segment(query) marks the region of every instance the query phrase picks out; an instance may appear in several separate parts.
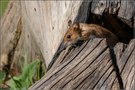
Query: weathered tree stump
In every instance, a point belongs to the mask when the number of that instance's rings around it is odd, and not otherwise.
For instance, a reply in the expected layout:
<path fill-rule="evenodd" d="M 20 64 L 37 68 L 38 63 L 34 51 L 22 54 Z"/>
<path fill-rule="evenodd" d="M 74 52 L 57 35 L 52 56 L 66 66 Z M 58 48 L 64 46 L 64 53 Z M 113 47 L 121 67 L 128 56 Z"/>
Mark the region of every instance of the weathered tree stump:
<path fill-rule="evenodd" d="M 63 51 L 57 61 L 54 65 L 46 74 L 42 79 L 33 85 L 30 89 L 31 90 L 62 90 L 60 89 L 69 90 L 89 90 L 93 89 L 98 90 L 96 89 L 114 90 L 118 90 L 120 89 L 116 74 L 114 68 L 112 64 L 112 58 L 111 60 L 109 49 L 106 44 L 106 41 L 102 39 L 94 39 L 92 42 L 92 40 L 85 42 L 82 46 L 71 50 L 71 51 L 62 61 L 61 58 L 64 52 L 65 51 Z M 134 62 L 133 64 L 135 57 L 134 59 L 135 45 L 135 39 L 133 39 L 129 44 L 125 50 L 124 47 L 125 46 L 123 43 L 119 43 L 114 47 L 114 51 L 116 55 L 117 61 L 117 65 L 119 69 L 119 72 L 123 81 L 124 87 L 125 90 L 133 90 L 135 84 L 133 78 L 135 78 L 134 75 Z"/>
<path fill-rule="evenodd" d="M 125 43 L 119 43 L 113 48 L 116 54 L 117 64 L 123 83 L 124 88 L 134 90 L 134 72 L 133 74 L 134 69 L 133 64 L 134 66 L 134 51 L 135 53 L 134 46 L 135 40 L 130 41 L 133 37 L 132 38 L 135 25 L 135 0 L 130 0 L 126 1 L 124 0 L 118 1 L 120 0 L 111 1 L 113 0 L 95 0 L 97 1 L 91 0 L 86 0 L 82 1 L 10 1 L 8 8 L 4 16 L 1 20 L 0 33 L 1 38 L 0 39 L 2 43 L 0 47 L 0 55 L 2 56 L 3 54 L 9 56 L 6 62 L 16 63 L 23 60 L 23 55 L 27 54 L 29 60 L 38 57 L 44 61 L 47 68 L 61 41 L 67 29 L 67 23 L 70 19 L 75 22 L 94 23 L 101 25 L 107 28 L 118 36 L 122 42 L 126 41 L 126 43 L 130 42 L 125 50 Z M 106 44 L 106 41 L 102 39 L 94 39 L 93 41 L 89 41 L 85 42 L 82 46 L 75 48 L 70 51 L 68 55 L 64 56 L 64 50 L 60 55 L 53 66 L 46 74 L 43 78 L 34 84 L 30 89 L 33 90 L 37 89 L 39 90 L 46 89 L 44 90 L 53 89 L 69 89 L 67 90 L 74 89 L 115 89 L 119 90 L 119 83 L 116 74 L 112 65 L 112 61 L 110 55 L 110 51 Z"/>

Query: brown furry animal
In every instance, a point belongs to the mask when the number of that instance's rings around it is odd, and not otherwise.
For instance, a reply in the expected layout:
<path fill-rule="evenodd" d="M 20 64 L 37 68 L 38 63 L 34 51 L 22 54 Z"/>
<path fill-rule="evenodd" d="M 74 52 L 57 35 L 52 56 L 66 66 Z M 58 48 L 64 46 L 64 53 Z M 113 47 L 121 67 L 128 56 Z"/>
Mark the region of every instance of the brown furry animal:
<path fill-rule="evenodd" d="M 89 39 L 92 38 L 96 37 L 99 38 L 106 38 L 108 45 L 112 45 L 111 46 L 116 44 L 118 40 L 116 36 L 111 32 L 107 29 L 99 25 L 95 24 L 78 23 L 72 24 L 72 21 L 69 21 L 68 26 L 69 24 L 69 28 L 67 32 L 64 37 L 64 45 L 66 46 L 77 43 L 77 41 L 81 40 L 85 40 L 84 41 Z"/>

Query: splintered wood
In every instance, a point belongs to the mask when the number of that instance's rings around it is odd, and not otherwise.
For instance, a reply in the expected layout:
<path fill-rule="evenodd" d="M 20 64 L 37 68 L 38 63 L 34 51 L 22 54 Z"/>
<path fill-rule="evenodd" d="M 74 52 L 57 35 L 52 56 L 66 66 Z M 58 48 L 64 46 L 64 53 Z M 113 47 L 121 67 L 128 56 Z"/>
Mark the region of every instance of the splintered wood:
<path fill-rule="evenodd" d="M 56 62 L 53 67 L 47 72 L 45 76 L 31 87 L 30 90 L 77 90 L 89 90 L 93 89 L 95 90 L 99 89 L 110 90 L 119 90 L 119 85 L 111 59 L 109 51 L 109 49 L 106 44 L 106 41 L 103 39 L 94 39 L 84 43 L 82 46 L 75 48 L 70 51 L 68 55 L 67 54 L 63 60 L 60 59 L 60 57 L 62 57 L 64 50 L 61 54 L 57 60 L 57 64 Z M 114 51 L 116 55 L 117 61 L 117 63 L 121 77 L 123 81 L 124 88 L 127 90 L 133 90 L 134 86 L 134 81 L 133 79 L 135 75 L 134 74 L 134 63 L 133 63 L 135 51 L 135 39 L 132 39 L 127 47 L 122 43 L 118 43 L 114 48 Z M 125 50 L 124 45 L 126 48 Z M 58 62 L 61 61 L 63 62 Z"/>

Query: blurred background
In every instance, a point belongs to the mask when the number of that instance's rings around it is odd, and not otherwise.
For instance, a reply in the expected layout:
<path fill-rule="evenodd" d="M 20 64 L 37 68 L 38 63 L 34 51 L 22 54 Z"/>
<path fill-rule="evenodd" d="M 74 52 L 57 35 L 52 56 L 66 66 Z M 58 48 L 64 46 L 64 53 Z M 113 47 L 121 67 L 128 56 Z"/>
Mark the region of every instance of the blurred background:
<path fill-rule="evenodd" d="M 10 0 L 0 0 L 0 19 L 4 13 L 5 9 L 7 8 L 8 2 Z"/>

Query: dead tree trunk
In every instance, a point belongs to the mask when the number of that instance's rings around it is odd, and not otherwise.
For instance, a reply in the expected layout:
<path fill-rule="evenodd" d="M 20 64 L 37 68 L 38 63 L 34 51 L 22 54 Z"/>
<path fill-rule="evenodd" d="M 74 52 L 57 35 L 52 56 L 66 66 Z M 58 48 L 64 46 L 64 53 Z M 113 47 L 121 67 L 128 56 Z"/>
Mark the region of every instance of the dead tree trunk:
<path fill-rule="evenodd" d="M 99 24 L 107 28 L 119 37 L 119 40 L 127 44 L 133 37 L 133 28 L 135 25 L 134 21 L 135 13 L 135 1 L 131 0 L 126 1 L 120 0 L 114 1 L 110 0 L 106 1 L 102 0 L 85 0 L 83 1 L 10 1 L 8 8 L 4 16 L 1 20 L 0 33 L 1 38 L 0 39 L 2 43 L 0 47 L 0 51 L 1 59 L 2 64 L 0 64 L 0 68 L 2 68 L 9 63 L 14 63 L 18 64 L 19 61 L 23 61 L 24 56 L 28 55 L 27 56 L 28 59 L 31 60 L 34 58 L 38 58 L 43 59 L 47 68 L 61 41 L 67 29 L 67 22 L 70 20 L 77 22 L 94 23 Z M 110 58 L 108 54 L 108 49 L 106 45 L 104 40 L 99 40 L 95 39 L 92 43 L 88 42 L 79 47 L 74 50 L 72 50 L 69 54 L 64 60 L 60 61 L 62 57 L 59 57 L 57 61 L 51 69 L 43 78 L 29 89 L 37 89 L 39 90 L 44 88 L 47 89 L 59 89 L 63 88 L 72 89 L 76 88 L 79 89 L 99 88 L 103 88 L 109 89 L 114 88 L 118 89 L 117 85 L 118 82 L 114 73 Z M 134 81 L 131 79 L 134 77 L 133 70 L 133 65 L 129 65 L 133 63 L 134 46 L 133 41 L 131 41 L 125 51 L 122 43 L 115 46 L 116 50 L 117 56 L 118 61 L 117 61 L 120 73 L 123 80 L 126 79 L 126 82 L 123 81 L 125 88 L 134 88 Z M 127 74 L 126 71 L 129 68 L 130 70 Z M 127 65 L 132 66 L 132 67 L 125 66 Z"/>
<path fill-rule="evenodd" d="M 60 56 L 56 61 L 60 63 L 55 63 L 54 65 L 41 80 L 34 84 L 30 89 L 31 90 L 62 90 L 60 89 L 69 90 L 89 90 L 93 89 L 98 90 L 96 89 L 115 90 L 119 90 L 120 88 L 119 81 L 118 83 L 118 78 L 115 72 L 114 67 L 112 64 L 113 61 L 112 60 L 110 56 L 110 52 L 108 46 L 107 48 L 106 41 L 104 40 L 98 39 L 94 39 L 92 42 L 91 40 L 86 42 L 81 46 L 71 50 L 67 56 L 66 55 L 64 59 L 61 58 L 64 52 L 65 51 L 62 52 Z M 135 39 L 133 39 L 129 44 L 125 50 L 124 45 L 123 43 L 119 43 L 115 46 L 114 51 L 116 53 L 117 63 L 119 70 L 120 75 L 122 79 L 123 85 L 125 90 L 134 90 L 134 84 L 135 84 L 133 79 L 134 77 L 134 61 L 135 43 Z"/>

